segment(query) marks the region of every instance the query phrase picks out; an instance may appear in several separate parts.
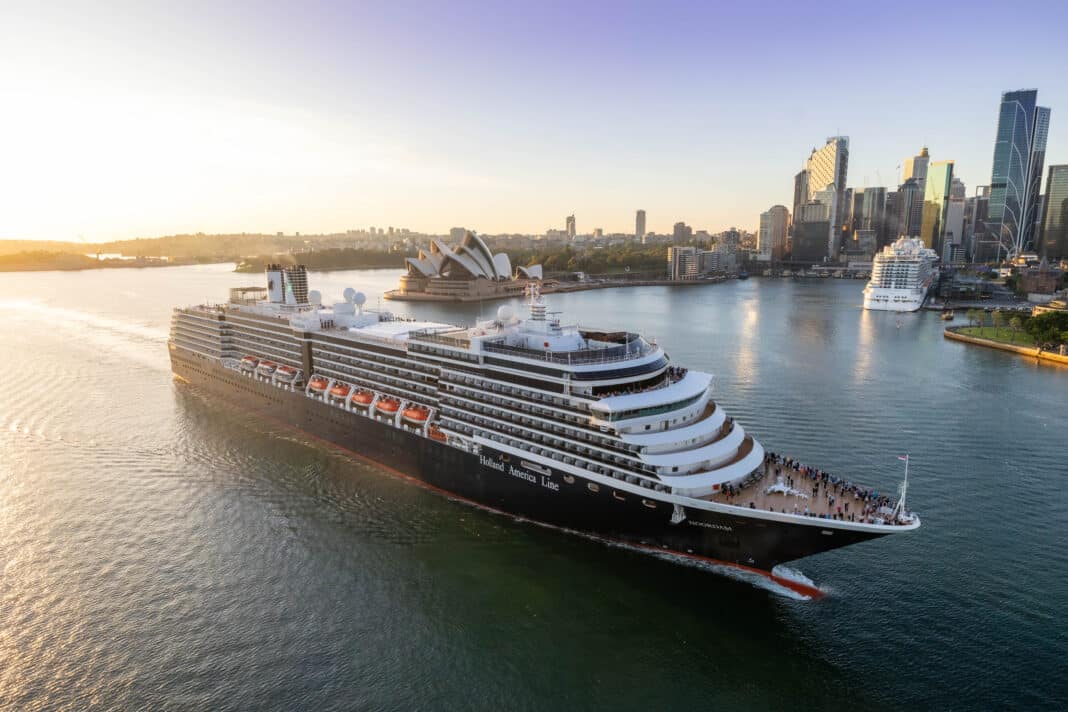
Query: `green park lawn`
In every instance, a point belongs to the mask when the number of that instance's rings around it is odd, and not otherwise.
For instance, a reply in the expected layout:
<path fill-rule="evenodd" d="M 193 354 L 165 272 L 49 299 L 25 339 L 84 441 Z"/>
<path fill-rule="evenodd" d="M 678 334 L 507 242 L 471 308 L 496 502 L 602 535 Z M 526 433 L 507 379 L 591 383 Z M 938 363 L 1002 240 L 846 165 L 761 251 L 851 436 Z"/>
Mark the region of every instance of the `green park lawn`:
<path fill-rule="evenodd" d="M 983 327 L 963 327 L 959 329 L 959 333 L 969 336 L 989 339 L 1005 343 L 1027 347 L 1035 347 L 1036 345 L 1032 337 L 1022 330 L 1014 333 L 1009 327 L 996 328 L 991 326 L 985 326 Z"/>

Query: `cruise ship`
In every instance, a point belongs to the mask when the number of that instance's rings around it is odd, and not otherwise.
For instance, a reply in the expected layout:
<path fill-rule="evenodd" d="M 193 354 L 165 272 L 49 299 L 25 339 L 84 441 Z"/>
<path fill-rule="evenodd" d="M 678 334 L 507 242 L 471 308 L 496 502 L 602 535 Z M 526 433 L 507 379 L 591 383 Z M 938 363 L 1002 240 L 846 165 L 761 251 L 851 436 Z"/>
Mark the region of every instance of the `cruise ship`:
<path fill-rule="evenodd" d="M 875 310 L 912 312 L 921 308 L 928 296 L 938 276 L 938 257 L 935 251 L 925 246 L 921 239 L 901 237 L 894 243 L 885 247 L 874 258 L 871 278 L 864 291 L 864 309 Z"/>
<path fill-rule="evenodd" d="M 713 376 L 674 364 L 660 345 L 633 332 L 565 325 L 532 284 L 522 315 L 503 305 L 494 318 L 467 327 L 403 318 L 364 308 L 365 297 L 349 287 L 340 301 L 326 308 L 318 292 L 309 292 L 304 268 L 270 266 L 265 287 L 231 288 L 228 302 L 174 309 L 168 349 L 176 378 L 211 398 L 228 401 L 327 441 L 349 453 L 458 499 L 498 512 L 612 543 L 736 567 L 761 574 L 804 595 L 819 596 L 819 590 L 775 567 L 798 558 L 919 527 L 920 519 L 905 507 L 904 495 L 892 498 L 768 452 L 712 398 Z"/>

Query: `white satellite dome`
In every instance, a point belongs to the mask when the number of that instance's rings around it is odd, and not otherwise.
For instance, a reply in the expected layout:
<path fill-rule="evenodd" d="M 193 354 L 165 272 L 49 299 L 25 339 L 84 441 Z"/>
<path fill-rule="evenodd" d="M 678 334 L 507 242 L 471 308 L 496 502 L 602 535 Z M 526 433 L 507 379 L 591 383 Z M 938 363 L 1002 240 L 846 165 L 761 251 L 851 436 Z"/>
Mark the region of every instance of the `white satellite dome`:
<path fill-rule="evenodd" d="M 509 305 L 501 305 L 497 311 L 497 317 L 499 322 L 504 323 L 508 323 L 513 319 L 514 313 L 512 307 Z"/>
<path fill-rule="evenodd" d="M 322 296 L 320 291 L 316 290 L 311 290 L 308 294 L 308 299 L 311 304 L 318 305 L 322 305 Z"/>
<path fill-rule="evenodd" d="M 354 292 L 351 301 L 358 306 L 362 306 L 366 301 L 366 295 L 361 292 Z"/>
<path fill-rule="evenodd" d="M 346 287 L 343 292 L 343 297 L 346 302 L 353 303 L 356 292 L 352 287 Z"/>

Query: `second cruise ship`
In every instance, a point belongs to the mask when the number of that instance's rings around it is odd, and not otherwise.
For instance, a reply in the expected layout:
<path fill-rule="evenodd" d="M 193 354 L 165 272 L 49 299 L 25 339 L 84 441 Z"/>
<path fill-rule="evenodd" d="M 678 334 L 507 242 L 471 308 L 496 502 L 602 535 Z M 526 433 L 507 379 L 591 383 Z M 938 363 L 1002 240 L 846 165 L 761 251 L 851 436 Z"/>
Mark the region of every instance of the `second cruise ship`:
<path fill-rule="evenodd" d="M 900 498 L 885 495 L 804 464 L 769 453 L 712 398 L 712 375 L 673 364 L 661 346 L 633 332 L 565 325 L 548 307 L 534 284 L 523 315 L 501 306 L 496 318 L 467 327 L 406 319 L 364 309 L 362 295 L 348 288 L 340 302 L 325 308 L 302 268 L 269 267 L 266 287 L 233 288 L 228 302 L 175 309 L 169 345 L 173 373 L 206 394 L 237 403 L 458 498 L 497 511 L 628 546 L 726 564 L 757 572 L 810 596 L 820 591 L 776 572 L 779 564 L 834 548 L 916 529 L 921 523 Z"/>
<path fill-rule="evenodd" d="M 921 239 L 901 237 L 892 244 L 885 247 L 874 258 L 870 281 L 865 288 L 863 305 L 865 309 L 906 312 L 914 312 L 922 307 L 938 277 L 938 257 L 935 251 L 927 247 Z"/>

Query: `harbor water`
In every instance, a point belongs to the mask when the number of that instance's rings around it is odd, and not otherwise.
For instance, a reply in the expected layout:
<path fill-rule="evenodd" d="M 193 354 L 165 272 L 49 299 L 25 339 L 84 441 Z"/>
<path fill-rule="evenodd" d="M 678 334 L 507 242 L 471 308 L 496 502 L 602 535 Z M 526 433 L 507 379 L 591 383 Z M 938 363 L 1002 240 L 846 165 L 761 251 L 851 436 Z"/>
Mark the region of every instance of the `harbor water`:
<path fill-rule="evenodd" d="M 263 278 L 214 266 L 0 274 L 0 709 L 408 710 L 415 709 L 946 709 L 1067 707 L 1068 605 L 1068 369 L 943 339 L 939 315 L 865 312 L 860 281 L 760 279 L 691 287 L 641 287 L 550 295 L 565 322 L 639 331 L 663 345 L 674 362 L 716 374 L 716 399 L 767 447 L 886 492 L 895 492 L 903 474 L 898 455 L 910 454 L 909 506 L 923 518 L 922 529 L 794 562 L 791 567 L 827 592 L 821 600 L 806 600 L 744 573 L 678 562 L 561 533 L 458 503 L 201 394 L 171 377 L 166 342 L 172 306 L 225 299 L 228 286 L 259 285 Z M 395 286 L 399 270 L 311 273 L 310 284 L 331 301 L 348 285 L 366 292 L 369 306 L 458 324 L 493 315 L 500 303 L 454 305 L 383 302 L 379 295 Z"/>

